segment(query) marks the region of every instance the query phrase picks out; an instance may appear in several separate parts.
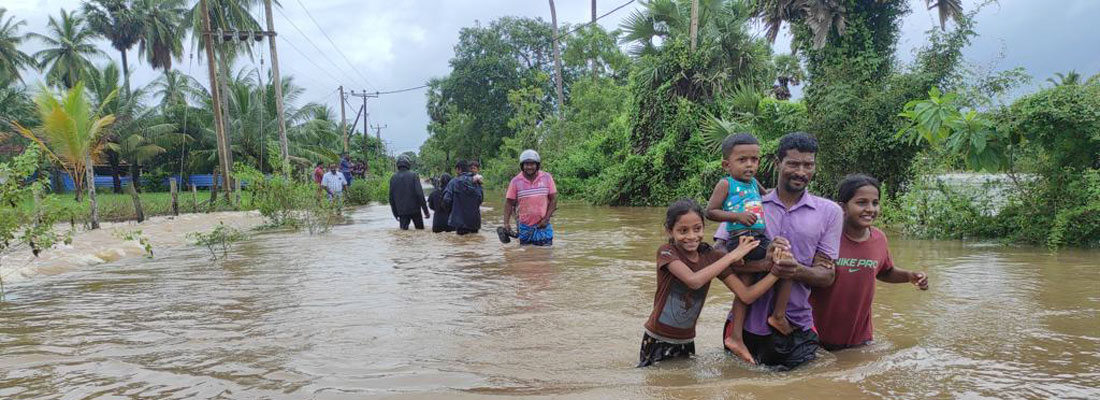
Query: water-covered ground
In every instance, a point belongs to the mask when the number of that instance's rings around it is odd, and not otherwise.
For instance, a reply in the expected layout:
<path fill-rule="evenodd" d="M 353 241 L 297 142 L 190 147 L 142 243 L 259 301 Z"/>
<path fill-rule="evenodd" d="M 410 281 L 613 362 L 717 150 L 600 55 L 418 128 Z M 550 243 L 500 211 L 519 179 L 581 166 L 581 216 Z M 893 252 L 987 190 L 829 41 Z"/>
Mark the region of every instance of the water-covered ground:
<path fill-rule="evenodd" d="M 267 233 L 238 246 L 228 261 L 211 262 L 205 249 L 184 246 L 160 249 L 157 259 L 130 258 L 12 284 L 0 311 L 0 398 L 36 399 L 130 398 L 353 399 L 368 397 L 421 398 L 462 398 L 516 396 L 571 398 L 1100 398 L 1100 252 L 1067 250 L 1051 255 L 1043 249 L 892 239 L 892 251 L 898 266 L 928 271 L 933 289 L 923 293 L 908 285 L 880 286 L 874 307 L 877 345 L 827 355 L 805 368 L 789 373 L 762 372 L 735 361 L 721 350 L 721 325 L 732 296 L 720 284 L 713 287 L 700 321 L 697 358 L 634 369 L 644 321 L 653 305 L 655 248 L 663 241 L 659 209 L 566 206 L 556 214 L 556 243 L 553 249 L 532 249 L 500 244 L 489 230 L 473 237 L 398 231 L 386 205 L 352 210 L 349 222 L 327 234 Z M 495 226 L 500 214 L 488 212 L 486 225 Z"/>

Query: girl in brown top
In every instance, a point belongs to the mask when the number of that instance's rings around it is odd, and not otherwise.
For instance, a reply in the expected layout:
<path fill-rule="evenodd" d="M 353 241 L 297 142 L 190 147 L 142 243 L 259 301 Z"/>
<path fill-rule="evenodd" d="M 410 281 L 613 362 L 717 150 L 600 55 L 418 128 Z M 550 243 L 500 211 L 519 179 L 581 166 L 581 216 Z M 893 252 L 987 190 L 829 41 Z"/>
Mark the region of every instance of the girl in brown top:
<path fill-rule="evenodd" d="M 718 277 L 740 299 L 748 305 L 763 294 L 777 281 L 777 277 L 770 273 L 749 288 L 731 272 L 730 265 L 741 262 L 746 254 L 758 246 L 759 242 L 750 236 L 742 236 L 736 249 L 728 253 L 715 250 L 702 241 L 704 236 L 704 220 L 702 208 L 691 199 L 675 201 L 667 210 L 665 225 L 669 241 L 657 250 L 657 289 L 655 294 L 653 310 L 645 325 L 638 367 L 644 367 L 667 358 L 688 357 L 694 354 L 695 327 L 712 279 Z"/>

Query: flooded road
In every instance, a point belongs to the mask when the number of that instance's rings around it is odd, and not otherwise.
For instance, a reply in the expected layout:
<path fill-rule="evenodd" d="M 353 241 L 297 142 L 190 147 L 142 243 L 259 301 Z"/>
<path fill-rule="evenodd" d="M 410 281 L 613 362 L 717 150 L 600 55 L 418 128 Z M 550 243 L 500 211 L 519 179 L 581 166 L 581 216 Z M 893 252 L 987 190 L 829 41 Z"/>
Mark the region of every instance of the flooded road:
<path fill-rule="evenodd" d="M 228 261 L 213 263 L 203 247 L 159 248 L 155 260 L 129 259 L 8 285 L 7 301 L 0 304 L 0 399 L 159 398 L 296 399 L 544 397 L 606 399 L 669 398 L 1100 398 L 1100 251 L 1066 250 L 1053 255 L 1043 249 L 892 239 L 896 265 L 929 272 L 933 288 L 923 293 L 908 285 L 879 285 L 875 307 L 876 345 L 825 355 L 810 365 L 790 373 L 761 372 L 734 361 L 721 348 L 721 326 L 732 296 L 722 285 L 713 286 L 698 327 L 697 358 L 635 369 L 643 325 L 653 303 L 655 248 L 665 239 L 660 227 L 663 210 L 565 205 L 554 222 L 558 236 L 553 249 L 534 249 L 500 244 L 490 229 L 471 237 L 397 230 L 388 207 L 372 206 L 351 210 L 349 223 L 317 237 L 299 233 L 265 233 L 237 246 Z M 501 214 L 490 210 L 485 220 L 494 227 Z"/>

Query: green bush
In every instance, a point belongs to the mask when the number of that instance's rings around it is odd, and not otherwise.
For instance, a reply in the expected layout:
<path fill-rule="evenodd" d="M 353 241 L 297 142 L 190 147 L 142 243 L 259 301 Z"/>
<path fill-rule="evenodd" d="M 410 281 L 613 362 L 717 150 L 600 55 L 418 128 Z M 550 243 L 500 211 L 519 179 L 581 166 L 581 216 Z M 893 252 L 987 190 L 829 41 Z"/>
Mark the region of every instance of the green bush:
<path fill-rule="evenodd" d="M 355 179 L 352 184 L 347 190 L 345 200 L 350 205 L 365 205 L 374 202 L 388 204 L 389 180 L 392 175 L 390 172 L 381 176 L 373 176 L 363 179 Z"/>

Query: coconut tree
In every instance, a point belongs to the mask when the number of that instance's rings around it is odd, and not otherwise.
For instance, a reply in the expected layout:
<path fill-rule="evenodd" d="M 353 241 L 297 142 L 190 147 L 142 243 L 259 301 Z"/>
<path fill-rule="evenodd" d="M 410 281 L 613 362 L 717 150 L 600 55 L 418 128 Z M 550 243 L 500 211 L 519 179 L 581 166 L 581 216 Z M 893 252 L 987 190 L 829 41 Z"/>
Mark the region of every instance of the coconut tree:
<path fill-rule="evenodd" d="M 16 20 L 14 16 L 5 18 L 6 9 L 0 7 L 0 86 L 7 86 L 8 82 L 15 80 L 23 81 L 19 70 L 29 68 L 37 68 L 37 63 L 33 57 L 19 50 L 19 48 L 28 36 L 20 33 L 20 28 L 26 25 L 26 20 Z"/>
<path fill-rule="evenodd" d="M 1066 86 L 1079 85 L 1082 81 L 1082 76 L 1077 72 L 1073 70 L 1066 73 L 1055 73 L 1056 79 L 1053 77 L 1045 80 L 1055 86 Z"/>
<path fill-rule="evenodd" d="M 177 131 L 177 125 L 173 123 L 168 123 L 152 109 L 136 111 L 134 118 L 126 123 L 125 129 L 118 130 L 113 141 L 106 144 L 108 148 L 129 164 L 132 186 L 140 192 L 141 167 L 149 163 L 157 156 L 166 152 L 168 148 L 174 147 L 190 141 L 190 137 Z"/>
<path fill-rule="evenodd" d="M 121 63 L 126 90 L 130 91 L 130 76 L 127 52 L 138 43 L 142 32 L 142 23 L 139 12 L 130 1 L 122 0 L 86 0 L 81 7 L 89 28 L 110 41 L 113 48 L 120 53 Z"/>
<path fill-rule="evenodd" d="M 185 0 L 135 0 L 135 8 L 139 10 L 142 27 L 139 43 L 139 49 L 140 53 L 154 69 L 160 69 L 167 70 L 171 69 L 173 60 L 179 60 L 182 55 L 182 39 L 184 35 L 186 10 Z"/>
<path fill-rule="evenodd" d="M 60 85 L 67 89 L 75 87 L 82 79 L 88 69 L 93 68 L 90 59 L 101 57 L 105 54 L 92 43 L 96 36 L 95 31 L 89 29 L 83 17 L 61 9 L 59 18 L 50 17 L 47 27 L 48 31 L 47 35 L 32 33 L 28 35 L 44 43 L 46 48 L 34 54 L 34 58 L 38 60 L 42 68 L 46 69 L 46 82 L 51 85 Z"/>
<path fill-rule="evenodd" d="M 18 124 L 17 129 L 22 135 L 39 145 L 47 155 L 64 168 L 78 185 L 82 182 L 90 203 L 92 229 L 99 229 L 98 212 L 95 194 L 93 163 L 105 147 L 107 129 L 115 120 L 114 115 L 102 115 L 101 110 L 94 109 L 86 96 L 83 83 L 77 82 L 74 87 L 62 92 L 58 98 L 47 88 L 43 87 L 35 101 L 43 125 L 33 131 Z"/>
<path fill-rule="evenodd" d="M 116 117 L 116 121 L 106 133 L 106 138 L 108 142 L 116 140 L 116 131 L 124 126 L 136 104 L 134 93 L 128 89 L 124 91 L 119 92 L 120 76 L 118 64 L 112 61 L 100 69 L 92 69 L 86 72 L 86 85 L 93 105 Z M 120 174 L 120 159 L 117 153 L 109 148 L 104 151 L 107 162 L 111 169 L 114 193 L 122 193 L 122 188 Z"/>
<path fill-rule="evenodd" d="M 200 97 L 203 90 L 199 89 L 200 85 L 194 78 L 178 71 L 172 70 L 165 70 L 163 74 L 154 81 L 151 85 L 152 95 L 160 99 L 159 105 L 163 110 L 169 108 L 187 105 L 189 99 Z"/>

